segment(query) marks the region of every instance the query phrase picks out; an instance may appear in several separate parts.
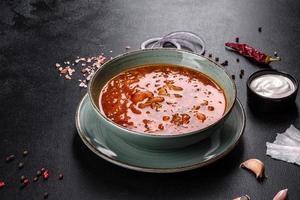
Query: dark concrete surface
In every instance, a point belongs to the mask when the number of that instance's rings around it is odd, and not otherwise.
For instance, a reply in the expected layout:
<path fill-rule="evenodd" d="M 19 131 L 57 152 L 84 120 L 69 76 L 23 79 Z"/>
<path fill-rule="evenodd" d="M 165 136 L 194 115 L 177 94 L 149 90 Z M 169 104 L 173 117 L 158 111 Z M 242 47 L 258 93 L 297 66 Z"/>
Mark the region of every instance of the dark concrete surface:
<path fill-rule="evenodd" d="M 223 42 L 234 41 L 235 37 L 270 54 L 276 51 L 282 58 L 281 62 L 271 64 L 272 68 L 288 72 L 300 80 L 300 2 L 291 0 L 253 0 L 177 1 L 157 0 L 153 1 L 121 0 L 112 1 L 82 0 L 18 0 L 1 0 L 0 5 L 0 179 L 6 181 L 6 187 L 0 189 L 0 199 L 43 199 L 43 193 L 47 190 L 50 199 L 211 199 L 228 199 L 245 194 L 250 195 L 255 200 L 272 199 L 276 192 L 284 188 L 289 188 L 289 200 L 300 200 L 300 167 L 295 165 L 274 160 L 265 155 L 266 148 L 265 142 L 274 140 L 277 132 L 282 132 L 292 123 L 300 129 L 299 107 L 300 103 L 299 95 L 293 108 L 279 113 L 262 115 L 254 113 L 248 108 L 246 101 L 246 80 L 249 75 L 262 67 L 241 57 L 239 63 L 235 62 L 237 55 L 224 49 Z M 201 35 L 207 43 L 207 52 L 229 61 L 229 66 L 225 69 L 231 74 L 235 74 L 239 97 L 245 109 L 247 117 L 246 130 L 240 143 L 228 156 L 209 166 L 188 172 L 173 174 L 148 174 L 131 171 L 113 165 L 97 157 L 84 145 L 77 135 L 74 120 L 75 110 L 80 99 L 87 91 L 79 88 L 76 80 L 66 81 L 59 77 L 53 64 L 74 59 L 78 56 L 91 56 L 104 52 L 107 57 L 115 56 L 125 51 L 125 46 L 129 45 L 134 49 L 138 49 L 141 42 L 150 37 L 163 35 L 175 30 L 189 30 Z M 239 168 L 239 164 L 244 160 L 252 157 L 261 159 L 265 163 L 267 179 L 260 184 L 253 175 Z M 51 171 L 49 180 L 31 184 L 22 190 L 19 189 L 19 177 L 24 174 L 32 179 L 37 169 L 45 166 Z M 15 154 L 17 158 L 11 163 L 4 163 L 5 156 L 11 153 Z M 238 79 L 239 69 L 245 69 L 244 79 Z M 20 170 L 16 167 L 19 161 L 24 162 L 24 168 Z M 57 181 L 59 171 L 64 174 L 64 180 Z M 21 154 L 25 148 L 30 152 L 24 159 Z M 261 25 L 262 33 L 257 31 Z"/>

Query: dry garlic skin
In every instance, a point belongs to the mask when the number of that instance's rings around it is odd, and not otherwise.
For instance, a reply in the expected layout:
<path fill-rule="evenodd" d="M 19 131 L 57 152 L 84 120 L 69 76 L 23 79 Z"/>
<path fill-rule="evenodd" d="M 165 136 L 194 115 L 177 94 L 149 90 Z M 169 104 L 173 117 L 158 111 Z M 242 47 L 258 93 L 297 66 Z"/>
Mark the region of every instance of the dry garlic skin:
<path fill-rule="evenodd" d="M 128 70 L 119 74 L 106 83 L 99 96 L 99 106 L 102 113 L 112 121 L 131 130 L 148 134 L 163 135 L 176 135 L 190 132 L 202 129 L 214 123 L 223 117 L 226 107 L 226 101 L 224 93 L 217 83 L 207 76 L 197 71 L 185 67 L 163 64 L 159 65 L 152 65 L 142 66 Z"/>

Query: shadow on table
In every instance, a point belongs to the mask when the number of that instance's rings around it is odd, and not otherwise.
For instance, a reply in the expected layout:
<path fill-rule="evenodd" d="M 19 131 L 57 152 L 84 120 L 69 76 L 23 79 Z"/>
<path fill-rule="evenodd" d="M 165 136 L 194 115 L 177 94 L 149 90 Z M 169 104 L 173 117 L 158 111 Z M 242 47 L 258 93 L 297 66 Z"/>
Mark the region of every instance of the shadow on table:
<path fill-rule="evenodd" d="M 96 192 L 101 193 L 101 187 L 110 188 L 110 190 L 130 194 L 134 194 L 153 197 L 161 194 L 173 196 L 177 198 L 188 194 L 192 195 L 192 191 L 197 190 L 197 193 L 209 193 L 214 191 L 218 182 L 222 182 L 239 167 L 244 150 L 243 140 L 242 138 L 234 150 L 227 155 L 216 162 L 204 167 L 190 171 L 168 174 L 158 174 L 138 172 L 116 166 L 100 158 L 87 148 L 76 132 L 73 143 L 73 148 L 74 156 L 77 161 L 80 168 L 84 175 L 83 179 L 85 185 Z M 160 194 L 153 194 L 154 191 L 158 192 Z"/>
<path fill-rule="evenodd" d="M 279 123 L 283 123 L 287 122 L 291 123 L 292 122 L 296 119 L 298 118 L 299 114 L 298 108 L 296 104 L 295 103 L 290 106 L 284 109 L 283 108 L 269 112 L 262 112 L 258 110 L 252 108 L 248 106 L 247 107 L 247 111 L 246 113 L 250 114 L 249 117 L 258 121 L 262 123 L 269 122 L 274 124 Z"/>

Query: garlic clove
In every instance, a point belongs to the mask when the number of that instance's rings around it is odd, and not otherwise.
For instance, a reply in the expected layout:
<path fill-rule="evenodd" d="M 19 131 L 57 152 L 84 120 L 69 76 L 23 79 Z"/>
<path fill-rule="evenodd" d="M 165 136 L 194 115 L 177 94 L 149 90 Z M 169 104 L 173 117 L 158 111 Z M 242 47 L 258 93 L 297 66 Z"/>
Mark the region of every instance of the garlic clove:
<path fill-rule="evenodd" d="M 276 196 L 272 199 L 275 200 L 285 200 L 287 196 L 288 189 L 284 189 L 280 191 L 275 195 Z"/>
<path fill-rule="evenodd" d="M 246 195 L 232 199 L 235 200 L 250 200 L 250 197 L 247 195 Z"/>
<path fill-rule="evenodd" d="M 262 178 L 264 177 L 264 173 L 265 169 L 264 165 L 260 160 L 256 159 L 250 159 L 248 160 L 247 160 L 242 163 L 241 163 L 240 167 L 251 171 L 255 174 L 257 179 Z"/>

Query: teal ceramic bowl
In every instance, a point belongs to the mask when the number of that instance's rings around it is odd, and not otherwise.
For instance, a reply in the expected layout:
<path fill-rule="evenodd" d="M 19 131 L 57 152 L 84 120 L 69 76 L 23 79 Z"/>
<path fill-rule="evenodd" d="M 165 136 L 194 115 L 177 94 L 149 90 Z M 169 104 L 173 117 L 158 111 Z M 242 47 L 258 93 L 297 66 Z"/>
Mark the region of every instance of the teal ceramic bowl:
<path fill-rule="evenodd" d="M 230 113 L 231 112 L 236 100 L 236 89 L 235 84 L 222 67 L 204 57 L 189 52 L 173 49 L 148 49 L 135 51 L 118 56 L 107 62 L 96 72 L 91 81 L 88 88 L 88 93 L 93 109 L 93 111 L 97 113 L 98 123 L 102 125 L 102 130 L 109 134 L 113 134 L 119 137 L 129 144 L 137 147 L 149 149 L 164 149 L 181 148 L 195 143 L 209 136 L 219 130 Z M 193 69 L 205 74 L 213 79 L 224 91 L 226 102 L 227 103 L 225 113 L 221 119 L 207 127 L 196 131 L 175 135 L 148 135 L 143 133 L 130 130 L 113 122 L 102 113 L 100 111 L 98 103 L 99 101 L 99 95 L 102 89 L 109 80 L 118 74 L 129 69 L 148 64 L 171 64 L 178 65 Z"/>

